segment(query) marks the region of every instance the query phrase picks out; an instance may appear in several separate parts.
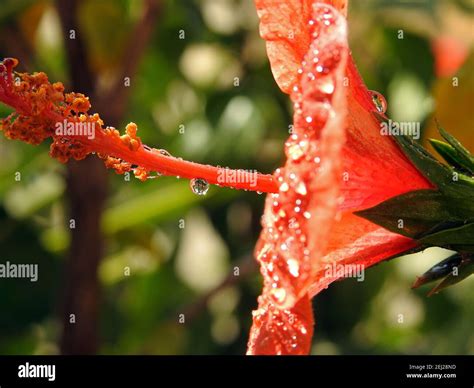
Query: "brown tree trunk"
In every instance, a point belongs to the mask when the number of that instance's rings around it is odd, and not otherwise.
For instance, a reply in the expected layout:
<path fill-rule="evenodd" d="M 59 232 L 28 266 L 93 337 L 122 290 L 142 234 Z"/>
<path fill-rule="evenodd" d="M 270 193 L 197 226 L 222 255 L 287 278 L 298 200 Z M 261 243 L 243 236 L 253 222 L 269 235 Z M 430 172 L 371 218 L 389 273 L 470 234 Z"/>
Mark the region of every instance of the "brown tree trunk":
<path fill-rule="evenodd" d="M 107 174 L 101 160 L 92 156 L 81 162 L 71 161 L 68 165 L 67 191 L 70 204 L 70 222 L 74 223 L 75 228 L 71 229 L 71 242 L 69 256 L 65 272 L 65 288 L 61 312 L 61 317 L 63 330 L 60 347 L 62 354 L 95 354 L 99 346 L 99 323 L 101 292 L 98 276 L 98 269 L 103 252 L 103 239 L 100 225 L 102 212 L 107 196 Z M 87 58 L 76 17 L 80 0 L 55 0 L 61 21 L 69 65 L 72 90 L 90 96 L 94 110 L 101 113 L 102 118 L 107 125 L 117 127 L 124 114 L 127 104 L 130 89 L 123 84 L 124 77 L 131 77 L 135 74 L 140 59 L 152 34 L 154 25 L 160 11 L 160 4 L 158 0 L 146 0 L 142 17 L 130 35 L 128 43 L 124 51 L 123 65 L 116 81 L 109 91 L 100 94 L 95 88 L 95 79 L 88 66 Z M 71 30 L 75 31 L 75 39 L 70 39 Z"/>
<path fill-rule="evenodd" d="M 61 354 L 95 354 L 98 349 L 98 331 L 100 307 L 100 286 L 98 276 L 98 268 L 103 252 L 103 241 L 100 223 L 107 192 L 107 174 L 101 161 L 92 156 L 81 162 L 72 161 L 68 163 L 67 191 L 69 202 L 71 241 L 64 279 L 64 291 L 61 311 L 62 325 L 62 334 L 60 346 Z M 89 69 L 85 49 L 76 18 L 79 0 L 57 0 L 57 7 L 62 23 L 66 51 L 69 64 L 69 70 L 72 90 L 91 96 L 95 95 L 94 84 L 94 77 Z M 69 39 L 73 30 L 75 35 L 74 39 Z"/>

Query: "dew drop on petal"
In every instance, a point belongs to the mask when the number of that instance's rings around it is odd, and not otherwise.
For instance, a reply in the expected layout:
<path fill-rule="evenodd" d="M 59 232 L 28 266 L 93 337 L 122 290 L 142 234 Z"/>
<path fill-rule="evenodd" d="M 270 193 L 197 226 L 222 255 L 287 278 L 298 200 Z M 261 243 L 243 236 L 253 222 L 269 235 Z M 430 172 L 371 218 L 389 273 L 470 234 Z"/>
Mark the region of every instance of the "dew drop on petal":
<path fill-rule="evenodd" d="M 297 277 L 299 276 L 299 264 L 297 260 L 293 259 L 288 259 L 287 262 L 288 267 L 289 271 L 292 276 Z"/>
<path fill-rule="evenodd" d="M 291 293 L 288 293 L 286 289 L 281 287 L 276 287 L 271 289 L 270 293 L 270 297 L 275 304 L 280 308 L 278 309 L 287 309 L 293 307 L 296 301 L 296 297 Z"/>
<path fill-rule="evenodd" d="M 170 157 L 171 155 L 167 150 L 163 149 L 159 149 L 159 153 L 165 156 L 166 156 Z"/>
<path fill-rule="evenodd" d="M 386 100 L 382 94 L 376 91 L 369 91 L 371 95 L 372 100 L 378 112 L 383 113 L 385 113 L 387 109 L 387 104 Z"/>
<path fill-rule="evenodd" d="M 322 92 L 326 94 L 331 94 L 334 92 L 335 88 L 334 82 L 329 78 L 326 79 L 321 81 L 319 87 L 321 91 Z"/>
<path fill-rule="evenodd" d="M 194 194 L 203 196 L 204 194 L 205 196 L 209 189 L 209 184 L 205 179 L 199 178 L 195 178 L 190 181 L 190 185 L 191 189 Z"/>
<path fill-rule="evenodd" d="M 286 192 L 289 190 L 289 186 L 288 183 L 285 182 L 281 184 L 279 189 L 281 190 L 279 191 Z"/>
<path fill-rule="evenodd" d="M 301 195 L 304 196 L 307 194 L 307 189 L 305 183 L 302 181 L 298 183 L 295 189 L 296 192 Z"/>
<path fill-rule="evenodd" d="M 270 294 L 271 296 L 275 301 L 276 302 L 280 304 L 284 302 L 286 298 L 286 292 L 284 288 L 275 288 L 273 289 L 272 289 Z"/>
<path fill-rule="evenodd" d="M 287 149 L 288 156 L 294 161 L 298 161 L 299 160 L 304 156 L 308 149 L 309 144 L 307 140 L 303 140 L 299 142 L 294 144 L 289 145 Z"/>

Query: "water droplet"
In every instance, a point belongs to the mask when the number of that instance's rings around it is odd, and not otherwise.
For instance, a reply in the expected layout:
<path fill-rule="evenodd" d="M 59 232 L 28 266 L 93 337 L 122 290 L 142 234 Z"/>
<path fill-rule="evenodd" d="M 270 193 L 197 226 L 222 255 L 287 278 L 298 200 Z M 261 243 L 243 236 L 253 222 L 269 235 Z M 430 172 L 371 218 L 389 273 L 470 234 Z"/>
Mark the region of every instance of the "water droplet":
<path fill-rule="evenodd" d="M 286 292 L 284 288 L 274 288 L 273 290 L 272 288 L 270 295 L 271 293 L 272 298 L 278 303 L 283 303 L 285 300 L 286 296 Z"/>
<path fill-rule="evenodd" d="M 293 161 L 297 161 L 301 159 L 304 156 L 308 149 L 309 143 L 307 140 L 303 140 L 297 143 L 291 144 L 287 147 L 287 151 L 288 155 Z"/>
<path fill-rule="evenodd" d="M 288 293 L 285 289 L 281 287 L 277 287 L 277 286 L 274 282 L 272 290 L 270 292 L 270 296 L 273 302 L 278 305 L 279 309 L 284 310 L 282 309 L 287 309 L 293 307 L 296 300 L 295 296 L 291 293 Z"/>
<path fill-rule="evenodd" d="M 163 149 L 159 149 L 159 153 L 165 156 L 171 157 L 171 155 L 167 150 Z"/>
<path fill-rule="evenodd" d="M 321 80 L 318 86 L 322 93 L 327 94 L 329 95 L 333 93 L 335 89 L 335 87 L 334 83 L 331 78 L 327 77 L 325 79 Z"/>
<path fill-rule="evenodd" d="M 190 187 L 194 194 L 201 195 L 201 196 L 206 195 L 209 189 L 209 184 L 205 179 L 199 178 L 195 178 L 190 181 Z"/>
<path fill-rule="evenodd" d="M 292 276 L 297 277 L 299 276 L 299 264 L 297 260 L 293 259 L 288 259 L 287 262 L 288 267 L 289 271 Z"/>
<path fill-rule="evenodd" d="M 383 113 L 385 113 L 387 109 L 387 104 L 386 100 L 383 95 L 376 91 L 369 91 L 371 94 L 372 100 L 378 112 Z"/>
<path fill-rule="evenodd" d="M 155 179 L 161 176 L 162 176 L 162 174 L 158 172 L 154 172 L 154 175 L 151 175 L 151 172 L 147 177 L 147 179 Z"/>
<path fill-rule="evenodd" d="M 305 183 L 301 181 L 301 182 L 298 183 L 295 190 L 298 194 L 305 196 L 307 193 L 307 189 Z"/>
<path fill-rule="evenodd" d="M 281 190 L 279 191 L 286 192 L 289 190 L 289 186 L 288 183 L 285 182 L 281 184 L 279 189 Z"/>
<path fill-rule="evenodd" d="M 257 194 L 260 195 L 263 193 L 261 191 L 257 191 Z"/>

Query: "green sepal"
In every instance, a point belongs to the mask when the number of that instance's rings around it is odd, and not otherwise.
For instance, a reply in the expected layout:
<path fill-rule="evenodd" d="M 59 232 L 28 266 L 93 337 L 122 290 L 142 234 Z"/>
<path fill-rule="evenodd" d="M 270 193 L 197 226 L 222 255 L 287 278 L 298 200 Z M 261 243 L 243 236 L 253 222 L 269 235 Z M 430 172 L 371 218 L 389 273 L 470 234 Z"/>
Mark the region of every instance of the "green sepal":
<path fill-rule="evenodd" d="M 474 230 L 470 228 L 462 229 L 469 222 L 474 222 L 474 201 L 460 197 L 455 200 L 436 190 L 429 189 L 409 192 L 389 199 L 369 209 L 355 212 L 355 214 L 364 218 L 391 231 L 431 245 L 445 246 L 450 244 L 448 240 L 450 236 L 457 239 L 455 245 L 458 241 L 464 245 L 474 244 Z M 456 230 L 460 228 L 467 234 L 443 234 L 444 231 Z M 435 244 L 433 239 L 428 238 L 434 235 L 441 237 L 442 245 Z"/>
<path fill-rule="evenodd" d="M 471 172 L 464 165 L 464 159 L 460 158 L 454 147 L 449 144 L 439 140 L 435 139 L 429 139 L 429 141 L 432 146 L 445 160 L 448 164 L 463 172 Z"/>
<path fill-rule="evenodd" d="M 471 175 L 474 174 L 474 158 L 468 150 L 453 136 L 449 133 L 437 123 L 438 129 L 443 138 L 446 140 L 456 153 L 456 159 L 463 169 L 466 169 Z"/>
<path fill-rule="evenodd" d="M 473 222 L 457 227 L 441 230 L 443 231 L 432 233 L 419 239 L 420 242 L 426 245 L 443 247 L 449 249 L 455 250 L 459 252 L 465 252 L 474 253 L 474 223 Z"/>

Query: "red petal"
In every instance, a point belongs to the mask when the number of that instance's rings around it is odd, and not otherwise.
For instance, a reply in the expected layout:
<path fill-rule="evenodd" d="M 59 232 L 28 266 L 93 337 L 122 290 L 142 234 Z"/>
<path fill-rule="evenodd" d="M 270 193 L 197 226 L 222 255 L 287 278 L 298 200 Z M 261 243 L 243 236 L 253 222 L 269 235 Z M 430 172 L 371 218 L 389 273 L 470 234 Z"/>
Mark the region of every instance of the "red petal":
<path fill-rule="evenodd" d="M 314 252 L 322 252 L 331 224 L 335 219 L 342 161 L 340 157 L 345 138 L 346 97 L 342 82 L 348 53 L 346 25 L 345 18 L 334 9 L 327 6 L 314 6 L 313 35 L 314 39 L 301 67 L 299 86 L 292 91 L 292 99 L 295 103 L 294 132 L 286 144 L 287 163 L 275 173 L 275 178 L 280 185 L 278 193 L 267 196 L 262 233 L 256 248 L 256 255 L 261 265 L 261 271 L 264 278 L 264 291 L 259 300 L 259 309 L 255 311 L 249 344 L 249 354 L 304 354 L 309 351 L 312 331 L 311 305 L 306 295 L 318 268 L 313 266 L 314 260 L 311 256 Z M 290 332 L 286 322 L 288 314 L 296 314 L 297 320 L 306 324 L 303 331 L 294 329 Z M 308 246 L 309 232 L 314 233 L 314 222 L 320 229 L 318 235 L 322 237 L 317 246 Z"/>
<path fill-rule="evenodd" d="M 299 300 L 299 301 L 293 308 L 285 310 L 281 310 L 275 307 L 273 303 L 263 296 L 259 296 L 259 308 L 253 312 L 253 318 L 254 322 L 250 334 L 247 355 L 301 355 L 308 354 L 310 350 L 314 323 L 311 302 L 307 295 Z"/>
<path fill-rule="evenodd" d="M 327 276 L 334 264 L 358 264 L 366 268 L 388 258 L 418 246 L 415 241 L 397 234 L 393 233 L 352 214 L 354 211 L 369 208 L 392 197 L 414 190 L 424 189 L 433 187 L 406 157 L 391 137 L 381 135 L 379 122 L 375 118 L 372 112 L 376 109 L 371 99 L 371 95 L 365 86 L 352 60 L 348 60 L 346 72 L 349 84 L 347 100 L 349 110 L 347 137 L 343 150 L 344 175 L 340 182 L 341 198 L 339 221 L 333 224 L 330 233 L 329 241 L 324 254 L 314 257 L 320 267 L 310 291 L 312 297 L 341 276 Z M 310 240 L 318 244 L 321 237 L 318 232 L 310 235 Z"/>
<path fill-rule="evenodd" d="M 297 71 L 301 66 L 301 61 L 307 53 L 312 40 L 308 22 L 311 18 L 313 0 L 289 0 L 285 1 L 277 0 L 255 0 L 258 15 L 260 19 L 260 35 L 266 42 L 267 52 L 275 80 L 284 93 L 290 94 L 293 87 L 297 83 L 298 77 Z M 329 4 L 340 10 L 345 16 L 347 11 L 347 0 L 327 0 L 319 2 Z"/>
<path fill-rule="evenodd" d="M 328 240 L 330 227 L 335 218 L 337 210 L 342 161 L 341 153 L 345 138 L 346 97 L 342 82 L 347 54 L 346 19 L 334 9 L 326 5 L 315 7 L 314 20 L 315 38 L 302 65 L 300 86 L 293 91 L 292 96 L 295 106 L 294 123 L 294 132 L 286 144 L 287 161 L 284 167 L 276 171 L 275 178 L 279 185 L 279 192 L 267 197 L 262 233 L 256 252 L 264 279 L 265 288 L 269 293 L 268 297 L 281 309 L 291 308 L 299 298 L 306 294 L 316 270 L 314 255 L 321 257 L 324 252 L 324 243 Z M 313 244 L 310 235 L 318 230 L 318 242 Z"/>
<path fill-rule="evenodd" d="M 328 253 L 322 260 L 324 264 L 321 269 L 316 275 L 309 293 L 312 298 L 322 290 L 328 287 L 330 283 L 343 277 L 337 272 L 341 265 L 360 265 L 363 270 L 383 260 L 396 255 L 416 247 L 417 243 L 413 240 L 386 230 L 350 213 L 346 213 L 338 222 L 334 224 L 331 230 L 331 236 L 328 245 Z"/>
<path fill-rule="evenodd" d="M 433 187 L 406 157 L 391 137 L 381 135 L 381 126 L 373 114 L 376 109 L 372 101 L 370 93 L 364 84 L 352 60 L 348 61 L 346 73 L 350 87 L 348 89 L 348 108 L 349 112 L 347 138 L 343 153 L 345 173 L 341 188 L 344 201 L 339 210 L 354 211 L 371 207 L 392 197 L 414 190 Z"/>

